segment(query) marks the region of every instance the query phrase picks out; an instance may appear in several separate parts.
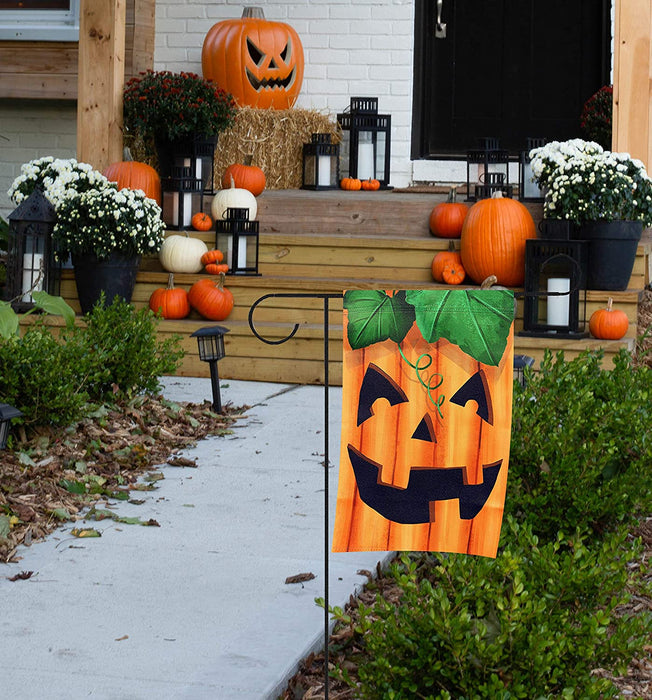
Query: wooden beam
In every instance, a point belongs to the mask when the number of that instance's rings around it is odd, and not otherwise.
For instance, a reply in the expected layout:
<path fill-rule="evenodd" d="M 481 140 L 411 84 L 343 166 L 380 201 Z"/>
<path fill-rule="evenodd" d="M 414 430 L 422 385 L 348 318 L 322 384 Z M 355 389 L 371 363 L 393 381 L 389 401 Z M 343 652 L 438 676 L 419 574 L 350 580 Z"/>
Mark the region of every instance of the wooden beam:
<path fill-rule="evenodd" d="M 614 78 L 612 151 L 627 152 L 644 162 L 649 170 L 652 165 L 652 49 L 652 0 L 617 0 L 615 7 L 614 42 Z"/>
<path fill-rule="evenodd" d="M 122 159 L 122 120 L 125 65 L 125 0 L 82 0 L 80 10 L 77 130 L 77 159 L 92 164 L 98 171 L 106 168 L 111 163 Z"/>

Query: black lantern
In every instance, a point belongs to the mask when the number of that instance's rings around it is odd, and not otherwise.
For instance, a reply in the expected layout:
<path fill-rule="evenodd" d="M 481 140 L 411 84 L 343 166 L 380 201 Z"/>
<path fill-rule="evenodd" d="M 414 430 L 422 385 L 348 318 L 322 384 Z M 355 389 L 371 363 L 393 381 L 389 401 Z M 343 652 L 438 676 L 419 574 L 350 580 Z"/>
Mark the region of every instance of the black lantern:
<path fill-rule="evenodd" d="M 22 412 L 6 403 L 0 403 L 0 450 L 4 450 L 6 448 L 11 421 L 15 418 L 22 416 Z"/>
<path fill-rule="evenodd" d="M 311 142 L 303 145 L 302 189 L 320 190 L 337 188 L 339 183 L 339 145 L 332 143 L 331 133 L 313 133 L 311 137 Z"/>
<path fill-rule="evenodd" d="M 523 335 L 539 337 L 580 338 L 589 335 L 585 332 L 586 306 L 586 290 L 587 242 L 578 240 L 528 239 L 526 243 L 525 266 Z"/>
<path fill-rule="evenodd" d="M 389 189 L 390 168 L 391 116 L 378 114 L 378 97 L 352 97 L 348 111 L 337 115 L 337 120 L 342 130 L 342 145 L 341 149 L 343 161 L 342 175 L 363 180 L 370 179 L 377 179 L 382 189 Z"/>
<path fill-rule="evenodd" d="M 183 162 L 187 164 L 175 167 L 173 177 L 163 178 L 161 182 L 162 186 L 162 217 L 167 227 L 174 230 L 184 230 L 190 226 L 193 214 L 202 208 L 202 179 L 195 178 L 191 159 L 187 158 Z"/>
<path fill-rule="evenodd" d="M 43 290 L 55 296 L 59 295 L 61 265 L 55 260 L 52 239 L 52 233 L 56 218 L 54 208 L 38 187 L 9 216 L 9 229 L 7 267 L 6 300 L 11 301 L 14 309 L 19 312 L 31 309 L 34 305 L 31 292 Z"/>
<path fill-rule="evenodd" d="M 205 138 L 201 137 L 190 137 L 173 141 L 157 138 L 155 140 L 158 162 L 158 171 L 162 181 L 169 178 L 183 178 L 190 177 L 201 181 L 200 189 L 203 194 L 214 195 L 214 156 L 218 137 L 214 136 Z"/>
<path fill-rule="evenodd" d="M 215 225 L 216 237 L 214 246 L 225 254 L 225 261 L 229 268 L 228 274 L 258 275 L 259 221 L 249 220 L 249 208 L 226 208 L 225 218 L 221 220 L 216 220 Z"/>
<path fill-rule="evenodd" d="M 221 326 L 202 327 L 190 335 L 197 338 L 199 356 L 201 361 L 208 362 L 210 367 L 211 382 L 213 401 L 213 408 L 218 414 L 222 411 L 217 362 L 225 356 L 224 335 L 230 330 Z"/>
<path fill-rule="evenodd" d="M 480 199 L 489 198 L 497 191 L 501 191 L 504 197 L 512 197 L 513 188 L 509 183 L 509 152 L 500 148 L 498 139 L 493 137 L 485 137 L 479 140 L 478 148 L 467 151 L 466 163 L 467 169 L 466 185 L 467 189 L 467 201 L 476 201 Z"/>
<path fill-rule="evenodd" d="M 539 202 L 543 201 L 544 197 L 539 185 L 533 181 L 532 174 L 530 152 L 532 149 L 543 146 L 546 142 L 546 138 L 534 138 L 528 137 L 526 141 L 526 149 L 520 153 L 519 168 L 519 197 L 521 201 Z"/>

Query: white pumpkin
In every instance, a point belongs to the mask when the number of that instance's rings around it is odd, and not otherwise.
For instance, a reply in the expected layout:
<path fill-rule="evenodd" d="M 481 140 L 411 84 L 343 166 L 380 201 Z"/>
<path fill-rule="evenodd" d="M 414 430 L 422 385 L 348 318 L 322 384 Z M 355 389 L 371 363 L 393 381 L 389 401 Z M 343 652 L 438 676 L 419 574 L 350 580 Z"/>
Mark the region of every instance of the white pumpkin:
<path fill-rule="evenodd" d="M 214 220 L 218 220 L 225 219 L 227 208 L 247 208 L 249 211 L 249 220 L 255 220 L 257 213 L 257 201 L 255 196 L 249 191 L 245 189 L 236 187 L 233 178 L 231 178 L 231 187 L 219 190 L 214 197 L 211 206 L 211 212 Z"/>
<path fill-rule="evenodd" d="M 187 234 L 183 235 L 168 235 L 164 240 L 159 253 L 159 259 L 162 266 L 166 271 L 176 273 L 195 273 L 200 272 L 203 268 L 201 261 L 202 255 L 208 251 L 207 245 L 200 239 L 191 237 Z"/>

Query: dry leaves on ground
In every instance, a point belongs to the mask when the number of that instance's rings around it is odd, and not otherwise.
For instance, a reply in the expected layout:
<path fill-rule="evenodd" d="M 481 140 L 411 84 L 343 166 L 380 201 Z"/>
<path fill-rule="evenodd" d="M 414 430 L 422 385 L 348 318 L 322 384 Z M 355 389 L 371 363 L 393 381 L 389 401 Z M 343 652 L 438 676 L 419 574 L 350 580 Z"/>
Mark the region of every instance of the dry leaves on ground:
<path fill-rule="evenodd" d="M 201 404 L 169 402 L 162 397 L 138 397 L 113 407 L 101 407 L 92 415 L 67 430 L 43 430 L 14 446 L 14 450 L 0 452 L 0 562 L 16 561 L 16 547 L 44 537 L 64 522 L 78 519 L 82 510 L 102 499 L 134 499 L 138 491 L 150 490 L 161 472 L 148 474 L 158 465 L 197 466 L 188 459 L 172 454 L 207 436 L 225 434 L 246 408 L 225 407 L 222 415 L 214 413 L 208 400 Z M 102 511 L 97 510 L 96 519 L 101 519 Z"/>

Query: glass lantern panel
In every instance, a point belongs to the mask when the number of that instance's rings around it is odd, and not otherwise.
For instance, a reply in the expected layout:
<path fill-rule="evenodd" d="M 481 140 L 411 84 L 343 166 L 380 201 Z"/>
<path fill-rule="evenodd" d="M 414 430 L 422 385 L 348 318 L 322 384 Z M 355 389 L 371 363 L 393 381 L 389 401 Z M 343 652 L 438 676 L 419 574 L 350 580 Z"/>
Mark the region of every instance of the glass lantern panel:
<path fill-rule="evenodd" d="M 375 178 L 375 152 L 374 154 L 375 145 L 374 132 L 368 131 L 360 131 L 358 141 L 357 178 L 363 180 Z"/>
<path fill-rule="evenodd" d="M 314 154 L 304 154 L 304 180 L 303 185 L 313 187 L 320 183 L 317 181 L 318 175 L 316 164 L 317 156 Z"/>

